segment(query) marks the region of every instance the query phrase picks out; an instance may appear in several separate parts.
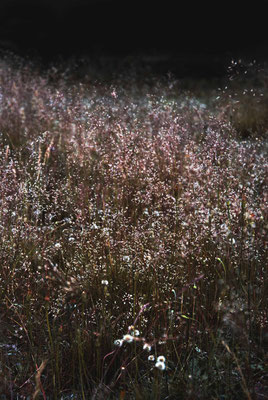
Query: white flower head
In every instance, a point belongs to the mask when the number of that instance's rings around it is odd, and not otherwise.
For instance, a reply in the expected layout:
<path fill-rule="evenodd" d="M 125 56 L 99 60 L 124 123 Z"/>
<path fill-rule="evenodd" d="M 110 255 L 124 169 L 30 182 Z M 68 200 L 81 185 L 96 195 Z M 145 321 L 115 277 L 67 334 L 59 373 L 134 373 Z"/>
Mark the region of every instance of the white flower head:
<path fill-rule="evenodd" d="M 118 339 L 114 341 L 114 345 L 120 347 L 122 346 L 123 342 L 123 340 L 122 339 Z"/>
<path fill-rule="evenodd" d="M 149 361 L 154 361 L 155 359 L 154 355 L 149 355 L 148 358 Z"/>
<path fill-rule="evenodd" d="M 129 334 L 127 334 L 123 336 L 123 341 L 128 342 L 126 343 L 131 343 L 133 340 L 133 336 Z"/>
<path fill-rule="evenodd" d="M 130 325 L 128 328 L 128 331 L 134 331 L 135 328 L 134 325 Z"/>
<path fill-rule="evenodd" d="M 166 367 L 164 362 L 160 361 L 157 361 L 155 365 L 155 367 L 162 371 L 165 370 Z"/>
<path fill-rule="evenodd" d="M 135 329 L 137 330 L 134 330 L 134 336 L 139 336 L 140 334 L 139 330 Z"/>
<path fill-rule="evenodd" d="M 151 351 L 151 345 L 150 345 L 147 343 L 146 342 L 143 346 L 143 350 L 145 350 L 149 352 Z"/>
<path fill-rule="evenodd" d="M 108 286 L 109 283 L 108 280 L 102 280 L 101 283 L 102 285 L 107 286 Z"/>
<path fill-rule="evenodd" d="M 161 355 L 157 357 L 157 362 L 161 362 L 165 363 L 166 359 L 163 355 Z"/>

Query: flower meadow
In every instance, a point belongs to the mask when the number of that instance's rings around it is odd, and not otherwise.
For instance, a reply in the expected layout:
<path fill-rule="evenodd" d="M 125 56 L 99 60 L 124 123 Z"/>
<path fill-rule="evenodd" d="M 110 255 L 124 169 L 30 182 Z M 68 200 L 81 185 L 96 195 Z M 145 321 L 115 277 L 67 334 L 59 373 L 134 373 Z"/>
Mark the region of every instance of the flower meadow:
<path fill-rule="evenodd" d="M 256 85 L 256 79 L 239 81 L 240 75 L 209 92 L 209 102 L 201 101 L 177 79 L 152 75 L 146 70 L 140 74 L 131 71 L 103 81 L 87 75 L 80 79 L 71 71 L 58 66 L 42 71 L 29 63 L 1 59 L 0 67 L 0 312 L 0 393 L 3 399 L 215 399 L 264 399 L 267 394 L 266 352 L 268 339 L 267 324 L 267 119 L 267 78 L 264 72 Z"/>

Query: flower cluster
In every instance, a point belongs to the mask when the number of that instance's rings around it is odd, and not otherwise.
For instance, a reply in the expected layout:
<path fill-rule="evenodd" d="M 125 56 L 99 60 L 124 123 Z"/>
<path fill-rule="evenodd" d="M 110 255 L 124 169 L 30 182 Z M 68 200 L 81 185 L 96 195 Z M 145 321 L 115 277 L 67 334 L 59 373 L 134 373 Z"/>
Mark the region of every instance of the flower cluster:
<path fill-rule="evenodd" d="M 129 343 L 131 343 L 136 340 L 137 341 L 141 339 L 139 339 L 140 333 L 138 329 L 136 329 L 133 325 L 128 327 L 128 333 L 124 335 L 122 339 L 116 339 L 114 342 L 115 345 L 121 347 L 124 342 Z"/>
<path fill-rule="evenodd" d="M 114 345 L 120 347 L 122 346 L 124 342 L 127 343 L 131 343 L 134 341 L 141 341 L 144 343 L 143 346 L 143 350 L 151 353 L 152 347 L 150 344 L 146 342 L 144 338 L 140 338 L 140 333 L 133 325 L 128 328 L 129 333 L 124 335 L 122 339 L 117 339 L 114 341 Z M 160 370 L 162 370 L 162 371 L 166 369 L 166 358 L 162 355 L 158 356 L 155 363 L 155 367 Z M 153 355 L 149 355 L 148 357 L 148 361 L 155 361 L 155 356 Z"/>

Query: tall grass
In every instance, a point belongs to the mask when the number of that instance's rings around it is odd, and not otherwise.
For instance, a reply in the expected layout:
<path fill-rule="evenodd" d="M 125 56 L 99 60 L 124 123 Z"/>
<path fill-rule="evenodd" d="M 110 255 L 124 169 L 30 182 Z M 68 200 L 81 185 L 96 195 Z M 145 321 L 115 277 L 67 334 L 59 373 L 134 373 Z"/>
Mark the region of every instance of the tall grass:
<path fill-rule="evenodd" d="M 88 77 L 78 82 L 65 72 L 55 68 L 44 74 L 27 65 L 17 67 L 2 60 L 0 74 L 1 85 L 0 100 L 0 194 L 1 265 L 0 284 L 0 392 L 5 398 L 82 399 L 262 399 L 266 395 L 265 348 L 267 341 L 267 150 L 265 146 L 265 124 L 251 126 L 251 133 L 246 139 L 230 117 L 230 104 L 240 112 L 237 104 L 238 94 L 225 88 L 214 93 L 213 106 L 208 107 L 188 92 L 180 90 L 180 81 L 147 76 L 123 75 L 105 83 Z M 249 90 L 246 94 L 250 100 L 253 93 Z"/>

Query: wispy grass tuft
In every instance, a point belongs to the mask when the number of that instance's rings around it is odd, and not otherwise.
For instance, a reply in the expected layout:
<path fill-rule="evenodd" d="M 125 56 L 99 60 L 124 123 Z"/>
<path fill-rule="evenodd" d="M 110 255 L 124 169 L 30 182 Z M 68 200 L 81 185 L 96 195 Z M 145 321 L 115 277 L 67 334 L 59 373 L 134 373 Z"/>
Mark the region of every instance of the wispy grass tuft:
<path fill-rule="evenodd" d="M 256 113 L 256 125 L 251 124 L 251 134 L 241 136 L 241 126 L 250 122 L 241 119 L 242 108 L 236 103 L 238 95 L 224 88 L 215 95 L 213 105 L 209 106 L 189 92 L 182 91 L 179 81 L 144 76 L 144 82 L 133 75 L 123 75 L 107 83 L 88 78 L 77 82 L 55 68 L 43 74 L 28 66 L 15 67 L 2 60 L 0 72 L 0 236 L 1 273 L 0 278 L 0 394 L 12 398 L 69 399 L 135 399 L 214 399 L 261 398 L 266 394 L 265 351 L 267 344 L 267 150 L 265 139 L 265 125 Z M 261 97 L 259 88 L 253 94 Z M 227 111 L 232 108 L 232 119 Z"/>

